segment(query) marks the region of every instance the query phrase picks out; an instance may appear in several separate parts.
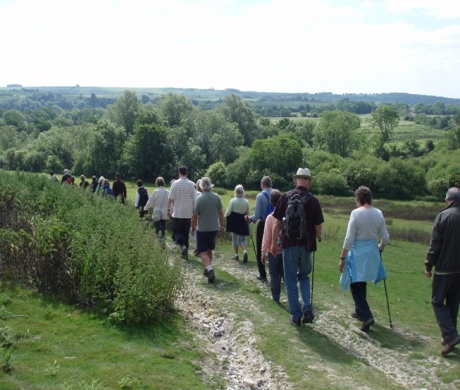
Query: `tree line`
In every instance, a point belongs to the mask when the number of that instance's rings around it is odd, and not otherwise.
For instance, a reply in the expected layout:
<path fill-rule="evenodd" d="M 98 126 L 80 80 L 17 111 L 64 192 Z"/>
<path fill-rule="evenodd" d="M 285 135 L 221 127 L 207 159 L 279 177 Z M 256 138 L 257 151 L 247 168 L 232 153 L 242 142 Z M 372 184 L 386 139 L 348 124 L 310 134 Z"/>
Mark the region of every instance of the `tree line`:
<path fill-rule="evenodd" d="M 275 122 L 254 112 L 247 101 L 235 94 L 226 97 L 212 109 L 202 109 L 185 96 L 172 93 L 164 95 L 155 102 L 149 101 L 145 105 L 135 92 L 126 90 L 123 95 L 106 108 L 92 107 L 65 109 L 56 105 L 46 106 L 21 112 L 17 110 L 0 110 L 0 167 L 36 172 L 51 170 L 59 172 L 68 167 L 75 174 L 112 176 L 116 172 L 133 179 L 154 180 L 158 175 L 168 179 L 176 176 L 177 166 L 184 164 L 189 168 L 190 178 L 194 180 L 204 175 L 210 176 L 217 185 L 231 188 L 240 182 L 247 188 L 258 188 L 260 177 L 270 174 L 277 188 L 286 189 L 291 186 L 291 175 L 300 166 L 308 166 L 315 175 L 314 186 L 316 192 L 337 195 L 347 194 L 359 184 L 368 184 L 376 193 L 390 198 L 439 197 L 447 186 L 460 185 L 460 173 L 457 173 L 458 157 L 456 150 L 460 148 L 459 113 L 452 117 L 443 140 L 424 142 L 408 141 L 402 144 L 394 143 L 394 133 L 402 115 L 402 106 L 397 104 L 383 104 L 375 107 L 370 116 L 369 127 L 362 128 L 360 116 L 347 110 L 329 110 L 322 112 L 317 119 L 292 120 L 287 117 Z M 388 181 L 388 173 L 394 178 Z"/>

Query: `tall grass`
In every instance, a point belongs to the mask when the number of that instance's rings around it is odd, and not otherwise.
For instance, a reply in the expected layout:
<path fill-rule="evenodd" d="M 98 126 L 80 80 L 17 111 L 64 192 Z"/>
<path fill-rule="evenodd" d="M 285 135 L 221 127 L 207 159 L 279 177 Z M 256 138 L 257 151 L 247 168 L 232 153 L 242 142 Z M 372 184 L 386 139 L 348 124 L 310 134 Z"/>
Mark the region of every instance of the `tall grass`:
<path fill-rule="evenodd" d="M 182 286 L 183 278 L 180 259 L 167 255 L 147 224 L 141 222 L 133 208 L 123 205 L 115 200 L 93 195 L 77 187 L 55 183 L 43 177 L 17 173 L 9 174 L 0 172 L 0 278 L 4 285 L 26 285 L 37 289 L 40 293 L 49 294 L 69 303 L 75 303 L 102 311 L 118 322 L 149 322 L 169 311 Z"/>

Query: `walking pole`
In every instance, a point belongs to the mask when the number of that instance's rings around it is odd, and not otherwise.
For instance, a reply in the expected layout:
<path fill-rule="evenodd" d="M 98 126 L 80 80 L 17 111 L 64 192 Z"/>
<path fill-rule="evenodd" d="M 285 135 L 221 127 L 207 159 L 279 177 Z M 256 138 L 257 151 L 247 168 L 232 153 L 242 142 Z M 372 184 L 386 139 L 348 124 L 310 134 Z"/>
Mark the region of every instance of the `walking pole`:
<path fill-rule="evenodd" d="M 314 282 L 314 270 L 315 256 L 315 252 L 313 252 L 312 269 L 311 287 L 311 300 L 310 304 L 313 309 L 313 300 Z"/>
<path fill-rule="evenodd" d="M 310 304 L 313 309 L 313 301 L 314 283 L 314 270 L 315 256 L 315 252 L 313 252 L 312 266 L 312 270 L 311 287 L 311 299 Z M 319 237 L 318 240 L 318 242 L 321 242 L 321 237 Z"/>
<path fill-rule="evenodd" d="M 249 221 L 248 223 L 250 236 L 252 243 L 254 252 L 254 256 L 257 257 L 257 254 L 255 244 L 253 238 L 251 227 Z"/>
<path fill-rule="evenodd" d="M 388 311 L 389 319 L 390 328 L 393 328 L 392 320 L 391 318 L 389 302 L 387 289 L 386 282 L 386 278 L 383 279 L 384 283 L 384 286 L 386 298 L 387 306 Z M 381 260 L 383 263 L 381 252 L 380 253 Z"/>

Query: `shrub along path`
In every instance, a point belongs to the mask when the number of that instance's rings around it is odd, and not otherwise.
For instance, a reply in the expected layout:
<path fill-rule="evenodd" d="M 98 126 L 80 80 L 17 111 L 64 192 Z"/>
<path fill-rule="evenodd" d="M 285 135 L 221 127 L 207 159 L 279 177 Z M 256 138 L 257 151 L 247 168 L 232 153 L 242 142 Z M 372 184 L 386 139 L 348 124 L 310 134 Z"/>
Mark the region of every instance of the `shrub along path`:
<path fill-rule="evenodd" d="M 352 304 L 350 295 L 337 294 L 339 286 L 327 285 L 320 279 L 315 281 L 315 319 L 312 325 L 295 328 L 288 321 L 289 315 L 283 285 L 282 302 L 279 306 L 271 300 L 269 285 L 260 283 L 255 277 L 256 268 L 253 257 L 247 265 L 230 259 L 231 253 L 218 253 L 213 263 L 216 274 L 215 284 L 208 284 L 199 260 L 192 259 L 185 263 L 188 289 L 176 303 L 186 320 L 188 329 L 194 333 L 202 345 L 217 358 L 206 361 L 203 371 L 210 375 L 222 375 L 228 382 L 228 389 L 243 389 L 364 388 L 382 389 L 397 388 L 451 388 L 460 386 L 458 371 L 460 361 L 457 349 L 448 359 L 439 357 L 439 340 L 422 333 L 419 327 L 414 331 L 409 324 L 396 323 L 394 330 L 389 327 L 382 286 L 376 288 L 369 286 L 370 300 L 384 301 L 373 307 L 376 324 L 368 334 L 359 331 L 360 323 L 350 317 Z M 322 256 L 317 256 L 317 272 L 325 272 L 321 267 Z M 426 322 L 434 322 L 434 317 L 429 317 Z"/>

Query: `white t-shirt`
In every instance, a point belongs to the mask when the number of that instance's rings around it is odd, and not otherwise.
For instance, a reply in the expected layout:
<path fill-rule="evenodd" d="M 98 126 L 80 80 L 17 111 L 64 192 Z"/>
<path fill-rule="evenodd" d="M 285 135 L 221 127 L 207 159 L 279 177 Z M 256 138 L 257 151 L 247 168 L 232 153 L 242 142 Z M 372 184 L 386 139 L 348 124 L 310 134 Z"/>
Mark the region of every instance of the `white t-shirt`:
<path fill-rule="evenodd" d="M 195 184 L 187 178 L 183 178 L 181 177 L 172 184 L 169 195 L 169 199 L 174 200 L 174 205 L 173 218 L 191 218 L 193 212 L 193 208 L 196 196 Z"/>

